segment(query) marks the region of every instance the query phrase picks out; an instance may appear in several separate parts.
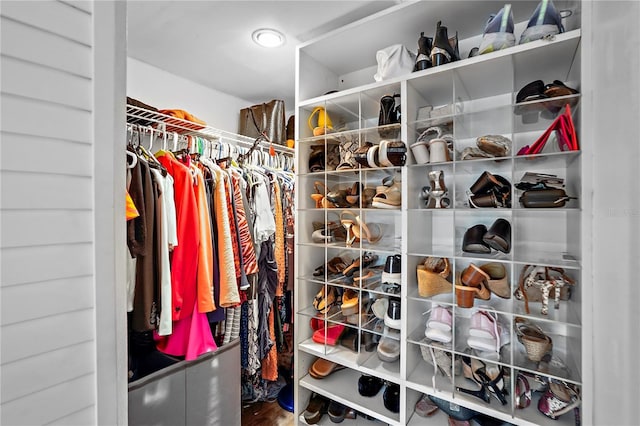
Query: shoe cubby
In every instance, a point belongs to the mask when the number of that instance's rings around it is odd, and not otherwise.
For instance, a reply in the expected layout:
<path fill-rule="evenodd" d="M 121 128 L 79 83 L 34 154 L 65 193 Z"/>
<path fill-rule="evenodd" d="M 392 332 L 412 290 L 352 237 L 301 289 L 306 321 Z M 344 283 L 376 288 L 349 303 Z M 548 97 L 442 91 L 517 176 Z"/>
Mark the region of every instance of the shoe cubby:
<path fill-rule="evenodd" d="M 549 265 L 529 265 L 515 264 L 513 310 L 514 314 L 536 320 L 557 322 L 578 326 L 582 325 L 582 313 L 580 308 L 582 303 L 582 287 L 580 281 L 579 269 L 565 267 L 561 268 L 556 267 L 553 277 L 559 277 L 563 279 L 559 286 L 559 303 L 555 303 L 555 284 L 550 293 L 545 314 L 541 288 L 531 285 L 527 280 L 535 267 L 549 267 Z M 527 304 L 524 298 L 514 293 L 521 288 L 527 293 Z"/>
<path fill-rule="evenodd" d="M 437 164 L 428 164 L 414 165 L 407 168 L 408 181 L 407 186 L 408 197 L 405 204 L 408 210 L 440 210 L 449 209 L 453 207 L 455 180 L 452 163 L 441 163 Z"/>
<path fill-rule="evenodd" d="M 465 287 L 473 297 L 473 305 L 469 307 L 461 306 L 464 301 L 464 290 L 453 289 L 456 295 L 456 309 L 470 309 L 481 307 L 488 308 L 500 313 L 504 313 L 508 314 L 513 312 L 513 286 L 514 281 L 512 273 L 512 263 L 501 261 L 458 259 L 455 262 L 454 272 L 456 279 L 455 283 L 460 287 Z M 467 276 L 473 277 L 477 280 L 482 279 L 480 287 L 468 286 Z M 460 296 L 461 300 L 457 299 L 460 292 Z M 477 286 L 477 281 L 472 283 Z"/>
<path fill-rule="evenodd" d="M 534 174 L 543 175 L 549 175 L 550 182 L 555 186 L 547 185 L 549 188 L 562 189 L 570 199 L 560 201 L 557 207 L 526 207 L 525 203 L 519 201 L 525 191 L 514 186 L 514 198 L 513 209 L 525 209 L 532 212 L 547 209 L 551 210 L 574 209 L 580 209 L 581 203 L 579 196 L 582 184 L 582 180 L 580 172 L 581 168 L 581 156 L 579 151 L 573 151 L 547 155 L 543 154 L 534 156 L 517 157 L 514 162 L 514 180 L 515 184 L 520 182 L 532 180 L 528 176 L 525 180 L 525 175 L 533 176 Z M 539 180 L 545 183 L 544 177 Z"/>
<path fill-rule="evenodd" d="M 428 300 L 433 303 L 453 305 L 455 302 L 453 285 L 454 281 L 453 266 L 451 257 L 437 255 L 409 255 L 407 261 L 407 272 L 406 277 L 407 283 L 407 287 L 406 297 L 409 302 L 415 301 L 419 303 L 423 303 Z M 418 318 L 432 306 L 425 305 L 427 309 L 413 308 L 414 305 L 410 305 L 411 309 L 411 314 L 410 318 Z M 445 261 L 449 264 L 448 271 L 446 266 Z"/>
<path fill-rule="evenodd" d="M 447 209 L 437 209 L 425 210 L 410 210 L 407 212 L 408 220 L 411 224 L 407 236 L 408 253 L 417 256 L 426 256 L 449 257 L 453 256 L 455 249 L 454 243 L 451 239 L 451 231 L 454 225 L 454 217 L 453 210 Z"/>
<path fill-rule="evenodd" d="M 414 406 L 424 392 L 458 407 L 514 424 L 553 424 L 573 422 L 570 412 L 553 421 L 536 407 L 553 381 L 581 390 L 582 382 L 582 199 L 581 92 L 580 1 L 553 0 L 558 9 L 571 9 L 575 14 L 564 20 L 565 33 L 470 58 L 469 51 L 480 44 L 484 19 L 504 5 L 488 2 L 412 2 L 403 4 L 298 47 L 298 185 L 297 258 L 297 316 L 309 330 L 299 331 L 297 351 L 302 358 L 324 357 L 347 367 L 320 381 L 308 375 L 304 367 L 295 367 L 300 396 L 315 392 L 334 398 L 384 423 L 396 425 L 423 424 L 427 421 L 416 413 Z M 379 27 L 401 28 L 395 42 L 414 50 L 419 32 L 429 33 L 440 19 L 452 36 L 458 31 L 461 60 L 374 83 L 377 51 L 391 44 Z M 312 301 L 321 289 L 331 287 L 350 298 L 358 294 L 358 313 L 343 316 L 340 299 L 322 318 L 326 324 L 339 324 L 350 330 L 346 346 L 314 343 L 308 323 L 315 314 Z M 387 140 L 403 140 L 407 150 L 404 166 L 382 167 L 376 161 L 338 169 L 335 158 L 322 157 L 324 166 L 310 169 L 309 156 L 316 151 L 347 146 L 373 156 Z M 573 283 L 561 290 L 558 310 L 552 294 L 543 314 L 542 290 L 534 289 L 526 311 L 524 299 L 517 297 L 522 273 L 535 266 L 559 269 Z M 470 358 L 493 373 L 502 371 L 507 404 L 502 404 L 488 389 L 489 402 L 456 388 L 478 390 L 482 387 L 464 374 L 463 363 Z M 579 149 L 563 152 L 553 131 L 542 150 L 535 154 L 518 155 L 522 148 L 535 143 L 564 111 L 569 103 Z M 362 373 L 400 385 L 400 412 L 395 414 L 385 408 L 381 392 L 371 399 L 358 394 L 357 383 Z M 529 359 L 524 345 L 518 340 L 518 322 L 525 321 L 542 330 L 553 341 L 552 350 L 542 362 Z M 339 256 L 348 265 L 365 257 L 378 257 L 366 267 L 357 266 L 352 276 L 334 272 L 312 277 L 315 268 Z M 316 204 L 312 197 L 318 180 L 330 190 L 341 190 L 353 195 L 344 208 Z M 518 92 L 537 80 L 556 88 L 563 84 L 578 93 L 522 100 Z M 427 332 L 431 311 L 444 308 L 451 314 L 451 342 L 443 342 L 439 333 Z M 548 385 L 533 391 L 529 407 L 520 409 L 515 396 L 519 372 Z M 401 284 L 385 288 L 382 277 L 386 257 L 398 254 L 402 260 Z M 382 96 L 393 96 L 400 109 L 400 123 L 379 126 Z M 513 4 L 517 42 L 539 0 Z M 400 299 L 400 329 L 388 328 L 379 308 L 393 298 Z M 333 241 L 314 242 L 308 220 L 340 227 Z M 541 181 L 548 185 L 546 196 L 567 194 L 559 203 L 544 204 L 543 194 L 525 193 Z M 372 203 L 375 195 L 386 194 L 391 184 L 402 199 L 391 206 Z M 465 270 L 479 268 L 480 291 L 472 290 L 462 277 Z M 317 128 L 318 106 L 330 118 L 332 129 L 317 130 L 315 136 L 307 121 Z M 494 330 L 472 318 L 485 311 L 501 325 Z M 366 224 L 369 233 L 347 243 L 355 225 Z M 493 351 L 485 345 L 498 332 L 500 343 Z M 459 302 L 458 292 L 478 293 Z M 437 364 L 437 359 L 450 365 L 447 375 Z M 395 352 L 379 352 L 380 346 L 399 349 Z M 304 400 L 295 409 L 299 415 L 304 409 Z M 434 419 L 447 418 L 442 410 Z M 442 272 L 447 259 L 448 273 Z"/>
<path fill-rule="evenodd" d="M 431 350 L 442 351 L 445 357 L 453 357 L 453 352 L 429 345 L 424 337 L 423 340 L 416 342 L 412 341 L 407 343 L 407 377 L 408 385 L 412 385 L 422 392 L 433 394 L 434 391 L 446 392 L 452 395 L 453 391 L 452 378 L 448 376 L 442 371 L 434 365 Z"/>
<path fill-rule="evenodd" d="M 513 207 L 513 190 L 512 165 L 511 161 L 502 161 L 490 159 L 483 160 L 458 161 L 455 166 L 455 199 L 454 203 L 457 210 L 474 209 L 484 212 L 494 209 L 508 209 Z M 478 189 L 473 188 L 477 184 Z M 485 180 L 485 176 L 490 178 Z"/>
<path fill-rule="evenodd" d="M 523 209 L 514 214 L 512 225 L 514 261 L 532 264 L 545 264 L 563 267 L 576 267 L 581 260 L 580 253 L 580 231 L 579 227 L 580 210 L 574 209 L 550 209 L 542 211 L 536 211 L 539 209 Z"/>
<path fill-rule="evenodd" d="M 388 385 L 395 382 L 390 381 L 384 384 L 380 390 L 374 395 L 369 397 L 361 395 L 358 390 L 358 381 L 362 373 L 355 369 L 347 368 L 336 372 L 322 379 L 316 379 L 308 375 L 303 378 L 300 382 L 300 386 L 310 391 L 316 392 L 330 399 L 344 404 L 366 415 L 373 416 L 378 420 L 390 424 L 399 424 L 399 413 L 395 413 L 387 409 L 384 402 L 384 393 Z"/>
<path fill-rule="evenodd" d="M 474 209 L 472 210 L 456 210 L 455 215 L 455 252 L 458 257 L 492 260 L 501 260 L 505 261 L 512 260 L 514 249 L 514 228 L 512 211 L 508 209 Z M 511 232 L 511 237 L 506 231 L 500 234 L 504 241 L 511 244 L 500 246 L 504 251 L 498 250 L 493 247 L 484 247 L 486 252 L 474 251 L 463 251 L 463 243 L 467 234 L 467 243 L 471 242 L 481 244 L 486 242 L 487 235 L 491 232 L 492 226 L 502 220 L 506 221 L 510 224 Z"/>

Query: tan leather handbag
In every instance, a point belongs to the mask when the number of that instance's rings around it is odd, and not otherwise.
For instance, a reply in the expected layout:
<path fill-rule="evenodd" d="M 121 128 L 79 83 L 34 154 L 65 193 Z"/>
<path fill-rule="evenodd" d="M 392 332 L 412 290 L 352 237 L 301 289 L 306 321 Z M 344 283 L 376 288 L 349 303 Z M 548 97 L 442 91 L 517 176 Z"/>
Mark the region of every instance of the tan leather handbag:
<path fill-rule="evenodd" d="M 269 139 L 275 144 L 286 145 L 286 133 L 285 106 L 283 100 L 271 100 L 269 102 L 255 105 L 240 110 L 240 117 L 239 134 L 250 137 L 256 138 L 264 131 Z"/>

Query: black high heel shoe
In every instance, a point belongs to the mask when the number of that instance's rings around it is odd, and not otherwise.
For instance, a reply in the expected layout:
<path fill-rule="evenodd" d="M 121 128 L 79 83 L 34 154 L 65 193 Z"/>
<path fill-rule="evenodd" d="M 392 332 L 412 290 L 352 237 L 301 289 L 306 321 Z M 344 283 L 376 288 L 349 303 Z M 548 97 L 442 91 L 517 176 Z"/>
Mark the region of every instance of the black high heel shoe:
<path fill-rule="evenodd" d="M 391 95 L 385 95 L 380 100 L 380 106 L 378 126 L 385 126 L 400 123 L 400 105 L 396 103 L 396 98 L 400 98 L 400 94 L 395 94 Z M 399 129 L 393 128 L 389 129 L 387 128 L 377 130 L 381 138 L 390 139 L 397 138 Z"/>
<path fill-rule="evenodd" d="M 481 363 L 481 366 L 474 370 L 474 363 L 477 368 L 478 359 L 473 362 L 471 358 L 467 356 L 461 356 L 463 374 L 465 378 L 475 383 L 480 386 L 480 390 L 472 390 L 456 386 L 456 391 L 474 396 L 482 400 L 486 403 L 490 403 L 490 394 L 485 385 L 486 381 L 481 378 L 483 377 L 476 375 L 477 371 L 484 368 L 484 363 Z"/>
<path fill-rule="evenodd" d="M 468 394 L 478 398 L 482 400 L 486 403 L 490 403 L 490 393 L 485 386 L 481 385 L 481 389 L 477 390 L 472 390 L 459 387 L 456 387 L 456 391 Z"/>
<path fill-rule="evenodd" d="M 500 367 L 498 376 L 492 380 L 489 378 L 484 369 L 481 369 L 475 372 L 476 375 L 481 378 L 484 388 L 487 389 L 500 401 L 502 405 L 506 405 L 507 403 L 506 395 L 508 394 L 506 389 L 504 387 L 504 382 L 503 378 L 504 374 L 504 369 Z"/>
<path fill-rule="evenodd" d="M 423 32 L 421 32 L 421 35 L 418 41 L 418 51 L 413 71 L 419 71 L 427 69 L 432 66 L 430 55 L 433 43 L 433 39 L 429 37 L 425 37 Z"/>
<path fill-rule="evenodd" d="M 448 31 L 447 27 L 441 25 L 441 21 L 438 21 L 436 29 L 436 33 L 433 42 L 433 46 L 430 53 L 431 62 L 432 66 L 437 66 L 442 65 L 459 60 L 458 36 L 457 31 L 455 37 L 450 39 L 448 35 Z"/>

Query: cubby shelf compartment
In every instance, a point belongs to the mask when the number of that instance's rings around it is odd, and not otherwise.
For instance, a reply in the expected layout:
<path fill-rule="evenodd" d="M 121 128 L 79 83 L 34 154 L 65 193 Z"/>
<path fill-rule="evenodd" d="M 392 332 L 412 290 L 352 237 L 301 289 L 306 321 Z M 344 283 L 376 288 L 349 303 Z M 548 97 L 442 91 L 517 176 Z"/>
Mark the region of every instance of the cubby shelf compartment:
<path fill-rule="evenodd" d="M 368 415 L 376 417 L 379 420 L 392 425 L 400 425 L 399 413 L 394 413 L 385 408 L 383 400 L 384 387 L 379 393 L 373 397 L 367 397 L 361 396 L 358 392 L 358 380 L 362 373 L 353 369 L 348 368 L 336 372 L 323 379 L 315 379 L 308 375 L 302 378 L 299 382 L 300 386 L 323 395 L 331 399 L 346 405 Z"/>

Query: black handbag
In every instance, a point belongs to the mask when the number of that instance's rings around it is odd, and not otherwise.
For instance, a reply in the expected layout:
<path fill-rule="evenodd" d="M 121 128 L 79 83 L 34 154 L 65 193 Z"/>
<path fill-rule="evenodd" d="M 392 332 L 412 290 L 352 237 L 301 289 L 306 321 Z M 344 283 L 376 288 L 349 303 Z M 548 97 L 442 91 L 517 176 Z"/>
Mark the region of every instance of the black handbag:
<path fill-rule="evenodd" d="M 240 119 L 239 134 L 253 138 L 258 138 L 264 131 L 271 142 L 282 145 L 286 145 L 286 133 L 285 106 L 283 100 L 272 100 L 269 102 L 255 105 L 240 110 Z"/>
<path fill-rule="evenodd" d="M 553 188 L 546 188 L 544 189 L 533 189 L 524 191 L 519 200 L 522 206 L 528 208 L 549 208 L 564 207 L 566 202 L 574 197 L 569 197 L 563 189 Z"/>

